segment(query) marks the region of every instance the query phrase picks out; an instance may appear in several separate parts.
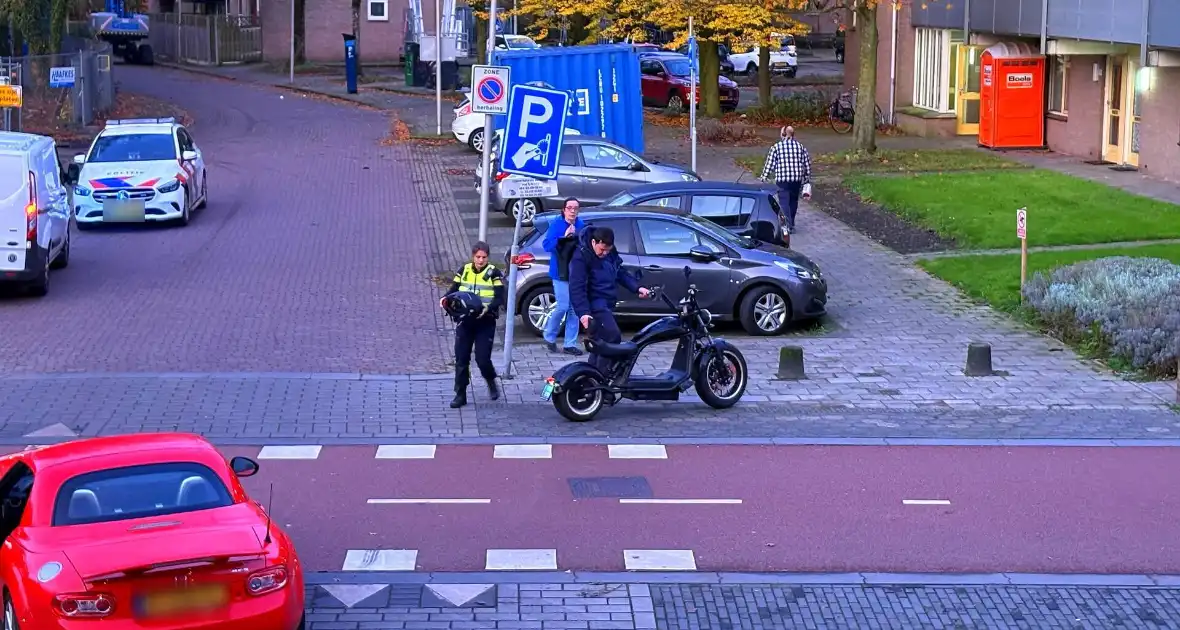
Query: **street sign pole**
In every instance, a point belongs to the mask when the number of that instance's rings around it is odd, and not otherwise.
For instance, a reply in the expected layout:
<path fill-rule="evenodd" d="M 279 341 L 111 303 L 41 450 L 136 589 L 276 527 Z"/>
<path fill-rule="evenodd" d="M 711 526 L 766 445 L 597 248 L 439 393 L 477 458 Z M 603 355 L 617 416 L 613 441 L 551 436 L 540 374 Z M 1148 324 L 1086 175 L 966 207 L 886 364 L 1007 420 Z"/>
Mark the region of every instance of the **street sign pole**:
<path fill-rule="evenodd" d="M 436 18 L 436 66 L 435 70 L 436 90 L 436 135 L 442 136 L 442 95 L 441 80 L 442 76 L 441 65 L 443 61 L 442 44 L 442 31 L 441 0 L 435 0 Z"/>
<path fill-rule="evenodd" d="M 691 170 L 695 173 L 697 169 L 697 127 L 696 123 L 697 113 L 697 91 L 699 50 L 696 43 L 693 28 L 693 16 L 688 16 L 689 51 L 692 56 L 690 68 L 690 105 L 691 165 Z"/>
<path fill-rule="evenodd" d="M 1020 284 L 1020 300 L 1023 305 L 1024 297 L 1023 291 L 1026 281 L 1028 257 L 1027 238 L 1027 208 L 1022 208 L 1017 211 L 1017 235 L 1021 242 Z"/>
<path fill-rule="evenodd" d="M 490 171 L 490 147 L 494 132 L 492 115 L 484 114 L 484 123 L 482 158 L 482 183 L 480 195 L 480 205 L 478 239 L 486 243 L 489 213 L 489 203 L 490 187 L 493 182 L 493 177 Z M 495 30 L 497 7 L 497 0 L 491 0 L 489 10 L 489 20 L 487 32 L 486 53 L 485 63 L 489 65 L 492 63 L 492 55 L 495 43 Z"/>
<path fill-rule="evenodd" d="M 289 83 L 294 84 L 295 76 L 295 54 L 296 48 L 295 44 L 296 22 L 296 13 L 295 6 L 296 0 L 291 0 L 290 23 L 289 58 Z M 178 7 L 181 3 L 177 2 Z"/>

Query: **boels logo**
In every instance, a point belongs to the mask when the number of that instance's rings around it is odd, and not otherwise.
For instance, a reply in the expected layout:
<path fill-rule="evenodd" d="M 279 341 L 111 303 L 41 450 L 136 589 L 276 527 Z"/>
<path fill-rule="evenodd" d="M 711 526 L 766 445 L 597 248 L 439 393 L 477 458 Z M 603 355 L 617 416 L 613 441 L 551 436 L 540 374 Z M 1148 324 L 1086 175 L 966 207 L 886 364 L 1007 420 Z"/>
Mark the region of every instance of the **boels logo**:
<path fill-rule="evenodd" d="M 1014 73 L 1007 76 L 1007 87 L 1012 88 L 1029 88 L 1033 87 L 1034 76 L 1030 73 Z"/>

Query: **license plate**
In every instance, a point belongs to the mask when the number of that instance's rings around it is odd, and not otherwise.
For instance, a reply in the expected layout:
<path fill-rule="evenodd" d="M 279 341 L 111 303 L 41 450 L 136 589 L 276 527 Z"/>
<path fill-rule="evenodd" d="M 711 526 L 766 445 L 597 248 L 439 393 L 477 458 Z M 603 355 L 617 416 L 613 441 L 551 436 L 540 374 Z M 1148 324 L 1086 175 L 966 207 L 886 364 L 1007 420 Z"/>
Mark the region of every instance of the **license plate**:
<path fill-rule="evenodd" d="M 551 400 L 555 387 L 554 383 L 551 381 L 547 381 L 543 388 L 541 392 L 541 398 L 543 401 L 547 401 Z"/>
<path fill-rule="evenodd" d="M 167 617 L 196 612 L 213 610 L 225 606 L 230 598 L 228 592 L 223 586 L 209 586 L 141 595 L 135 599 L 135 612 L 138 617 Z"/>
<path fill-rule="evenodd" d="M 108 200 L 103 205 L 103 216 L 104 222 L 145 222 L 145 203 L 141 200 Z"/>

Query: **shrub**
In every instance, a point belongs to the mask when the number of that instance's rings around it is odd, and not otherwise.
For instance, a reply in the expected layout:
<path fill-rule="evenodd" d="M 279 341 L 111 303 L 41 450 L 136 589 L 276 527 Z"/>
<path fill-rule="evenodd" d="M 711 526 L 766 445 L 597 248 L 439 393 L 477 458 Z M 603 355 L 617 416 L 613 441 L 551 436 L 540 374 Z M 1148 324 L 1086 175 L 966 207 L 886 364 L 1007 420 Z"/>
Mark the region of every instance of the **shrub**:
<path fill-rule="evenodd" d="M 1027 303 L 1050 328 L 1068 338 L 1087 341 L 1095 349 L 1127 363 L 1131 367 L 1159 375 L 1174 374 L 1180 357 L 1180 266 L 1163 259 L 1119 256 L 1086 261 L 1058 268 L 1048 275 L 1038 272 L 1026 284 L 1024 292 Z"/>
<path fill-rule="evenodd" d="M 701 141 L 718 144 L 747 143 L 760 140 L 756 130 L 746 125 L 741 124 L 727 123 L 712 119 L 697 119 L 697 136 Z"/>
<path fill-rule="evenodd" d="M 794 125 L 811 124 L 826 121 L 830 99 L 821 92 L 809 92 L 805 93 L 796 93 L 786 97 L 773 97 L 769 103 L 746 111 L 748 119 L 757 124 L 790 124 Z"/>

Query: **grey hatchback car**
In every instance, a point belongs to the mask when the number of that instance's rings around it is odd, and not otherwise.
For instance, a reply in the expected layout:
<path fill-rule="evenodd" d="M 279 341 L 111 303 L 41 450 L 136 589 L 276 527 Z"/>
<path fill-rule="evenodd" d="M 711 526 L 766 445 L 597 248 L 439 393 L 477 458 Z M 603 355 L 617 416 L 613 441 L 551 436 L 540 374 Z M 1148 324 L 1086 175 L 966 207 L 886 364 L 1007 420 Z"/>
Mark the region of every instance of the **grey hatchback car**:
<path fill-rule="evenodd" d="M 589 225 L 613 228 L 616 248 L 629 272 L 639 273 L 644 286 L 660 286 L 674 302 L 687 293 L 687 282 L 682 272 L 685 265 L 692 269 L 692 281 L 700 290 L 698 298 L 702 307 L 709 310 L 718 321 L 736 321 L 751 335 L 765 336 L 783 334 L 792 322 L 815 319 L 826 314 L 827 284 L 818 266 L 801 253 L 749 237 L 740 236 L 684 210 L 626 206 L 585 210 L 579 216 Z M 559 213 L 547 213 L 536 216 L 534 227 L 522 237 L 515 262 L 519 269 L 516 309 L 532 334 L 540 336 L 554 304 L 554 293 L 548 273 L 549 253 L 542 248 L 542 236 Z M 620 319 L 653 319 L 670 314 L 662 300 L 643 300 L 621 289 L 616 313 Z"/>
<path fill-rule="evenodd" d="M 696 174 L 682 167 L 645 159 L 629 149 L 599 137 L 566 135 L 563 140 L 557 179 L 558 194 L 538 199 L 505 199 L 500 197 L 499 185 L 490 187 L 489 207 L 514 217 L 522 211 L 522 224 L 529 225 L 538 213 L 563 207 L 565 198 L 577 197 L 583 206 L 595 206 L 620 192 L 642 184 L 665 182 L 695 182 L 701 180 Z M 482 165 L 477 163 L 474 176 L 475 190 L 480 191 L 483 182 Z M 517 176 L 504 173 L 493 167 L 495 171 L 494 182 L 498 183 L 504 179 Z M 494 157 L 493 164 L 499 164 Z"/>
<path fill-rule="evenodd" d="M 715 181 L 653 184 L 638 186 L 616 195 L 602 203 L 602 207 L 625 206 L 652 206 L 661 208 L 684 209 L 696 216 L 707 219 L 734 233 L 785 247 L 791 246 L 784 210 L 780 207 L 774 187 Z"/>

